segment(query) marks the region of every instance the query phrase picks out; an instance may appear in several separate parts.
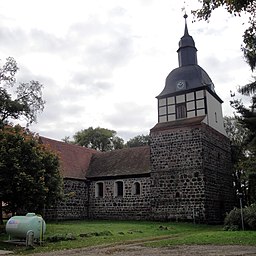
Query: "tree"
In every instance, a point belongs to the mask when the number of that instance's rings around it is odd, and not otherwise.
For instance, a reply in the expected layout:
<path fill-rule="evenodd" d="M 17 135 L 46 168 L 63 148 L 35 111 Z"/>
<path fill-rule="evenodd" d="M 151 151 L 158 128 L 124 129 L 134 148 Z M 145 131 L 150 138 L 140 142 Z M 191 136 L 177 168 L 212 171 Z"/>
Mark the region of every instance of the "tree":
<path fill-rule="evenodd" d="M 64 141 L 63 142 L 70 144 L 72 144 L 72 141 L 70 140 L 70 136 L 66 136 L 60 140 Z"/>
<path fill-rule="evenodd" d="M 16 85 L 16 80 L 15 76 L 18 70 L 18 67 L 16 61 L 10 57 L 6 59 L 6 63 L 0 68 L 0 128 L 5 124 L 9 123 L 11 119 L 18 119 L 22 117 L 26 119 L 28 125 L 36 121 L 37 115 L 39 112 L 43 111 L 45 102 L 42 98 L 42 87 L 44 86 L 37 81 L 32 80 L 29 82 Z M 14 93 L 8 92 L 8 88 L 14 90 Z"/>
<path fill-rule="evenodd" d="M 232 158 L 233 169 L 234 183 L 237 196 L 242 193 L 244 201 L 243 205 L 252 204 L 250 203 L 256 202 L 256 196 L 255 181 L 256 173 L 255 169 L 256 165 L 256 159 L 254 154 L 248 148 L 248 141 L 251 136 L 251 131 L 243 125 L 238 118 L 234 117 L 224 117 L 224 121 L 225 129 L 229 138 L 231 142 Z"/>
<path fill-rule="evenodd" d="M 109 151 L 115 149 L 122 148 L 123 146 L 123 139 L 120 138 L 116 136 L 116 132 L 114 130 L 110 130 L 105 128 L 96 127 L 98 128 L 88 127 L 90 128 L 86 129 L 76 132 L 74 136 L 74 143 L 79 145 L 82 146 L 94 149 L 101 151 Z"/>
<path fill-rule="evenodd" d="M 233 163 L 234 173 L 234 182 L 236 191 L 238 196 L 242 194 L 243 196 L 243 205 L 249 205 L 253 203 L 256 203 L 256 185 L 255 187 L 256 181 L 256 160 L 255 155 L 246 150 L 240 152 L 243 154 L 238 155 L 238 156 Z"/>
<path fill-rule="evenodd" d="M 150 139 L 149 135 L 142 135 L 144 134 L 136 136 L 135 137 L 130 139 L 130 140 L 127 141 L 126 146 L 129 147 L 135 147 L 149 145 L 149 141 Z"/>
<path fill-rule="evenodd" d="M 220 7 L 224 7 L 227 11 L 229 13 L 236 16 L 241 16 L 243 12 L 249 16 L 248 28 L 244 31 L 243 38 L 243 43 L 242 48 L 244 55 L 245 59 L 250 66 L 253 72 L 256 65 L 256 8 L 256 4 L 255 0 L 199 0 L 200 3 L 202 3 L 202 7 L 200 9 L 192 11 L 197 19 L 202 20 L 200 19 L 208 20 L 210 19 L 212 12 L 216 9 Z"/>
<path fill-rule="evenodd" d="M 224 119 L 224 124 L 225 130 L 229 139 L 231 140 L 231 143 L 232 145 L 243 146 L 249 135 L 248 135 L 250 131 L 248 129 L 244 129 L 243 125 L 241 124 L 237 118 L 233 117 L 225 116 Z"/>
<path fill-rule="evenodd" d="M 243 154 L 239 157 L 236 165 L 237 173 L 241 175 L 237 179 L 241 181 L 241 189 L 244 196 L 244 202 L 249 204 L 256 203 L 256 191 L 254 187 L 256 183 L 256 168 L 255 170 L 256 164 L 256 121 L 255 102 L 255 98 L 253 95 L 252 100 L 252 106 L 248 108 L 244 106 L 241 100 L 232 100 L 231 104 L 236 110 L 239 115 L 236 115 L 237 121 L 241 124 L 243 129 L 248 131 L 247 135 L 244 141 Z"/>
<path fill-rule="evenodd" d="M 253 73 L 256 67 L 256 0 L 201 0 L 202 5 L 201 9 L 196 10 L 192 11 L 197 19 L 209 20 L 213 11 L 220 7 L 225 7 L 228 12 L 233 15 L 238 16 L 245 14 L 249 16 L 248 26 L 244 32 L 243 37 L 243 41 L 242 50 L 246 61 L 250 67 Z M 256 122 L 256 98 L 254 95 L 256 91 L 256 77 L 253 75 L 253 81 L 244 85 L 240 87 L 239 92 L 245 95 L 252 96 L 252 105 L 250 108 L 246 108 L 241 101 L 237 100 L 232 100 L 231 105 L 236 109 L 237 113 L 241 115 L 240 121 L 243 122 L 246 127 L 255 132 Z"/>
<path fill-rule="evenodd" d="M 122 149 L 124 146 L 124 140 L 121 138 L 117 136 L 114 136 L 112 140 L 113 145 L 113 149 L 116 149 L 114 150 L 118 149 Z"/>
<path fill-rule="evenodd" d="M 236 167 L 241 175 L 238 179 L 244 178 L 244 187 L 246 191 L 254 191 L 251 189 L 247 190 L 247 184 L 255 184 L 255 170 L 256 154 L 256 98 L 255 94 L 256 90 L 256 76 L 253 76 L 253 81 L 244 85 L 239 88 L 238 92 L 251 97 L 251 106 L 245 107 L 241 100 L 233 99 L 230 102 L 231 106 L 234 107 L 237 113 L 236 118 L 243 128 L 248 131 L 241 153 L 236 156 L 237 165 Z M 220 7 L 225 7 L 228 12 L 233 15 L 238 16 L 245 14 L 249 16 L 248 26 L 245 30 L 243 36 L 243 43 L 241 47 L 245 60 L 250 67 L 252 72 L 254 72 L 256 67 L 256 0 L 199 0 L 202 4 L 202 8 L 192 12 L 197 19 L 209 20 L 213 11 Z M 249 193 L 248 198 L 250 202 L 250 195 Z M 256 196 L 252 197 L 256 199 Z M 254 179 L 253 181 L 249 179 Z"/>
<path fill-rule="evenodd" d="M 235 108 L 238 115 L 236 115 L 237 120 L 240 122 L 244 129 L 248 129 L 249 131 L 246 141 L 248 150 L 249 150 L 256 153 L 256 110 L 256 99 L 254 95 L 252 98 L 252 104 L 249 108 L 244 106 L 244 104 L 239 100 L 235 99 L 230 101 L 232 107 Z"/>
<path fill-rule="evenodd" d="M 62 197 L 62 180 L 59 169 L 59 160 L 57 155 L 44 145 L 40 143 L 38 136 L 31 133 L 30 131 L 19 126 L 11 126 L 7 125 L 0 129 L 0 200 L 6 203 L 10 212 L 14 213 L 18 212 L 29 211 L 43 213 L 43 209 L 53 204 L 54 202 Z"/>

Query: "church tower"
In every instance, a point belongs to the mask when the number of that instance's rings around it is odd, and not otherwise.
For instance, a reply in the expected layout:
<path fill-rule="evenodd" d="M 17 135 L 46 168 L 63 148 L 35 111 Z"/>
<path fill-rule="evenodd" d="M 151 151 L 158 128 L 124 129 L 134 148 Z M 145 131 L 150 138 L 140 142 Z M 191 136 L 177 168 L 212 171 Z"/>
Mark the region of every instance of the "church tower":
<path fill-rule="evenodd" d="M 178 53 L 179 67 L 171 71 L 166 80 L 165 87 L 161 93 L 157 96 L 158 102 L 158 122 L 160 123 L 194 117 L 204 116 L 203 122 L 207 124 L 214 129 L 223 134 L 226 135 L 223 124 L 223 118 L 221 105 L 222 101 L 215 92 L 213 82 L 206 72 L 197 64 L 197 50 L 193 39 L 188 32 L 187 24 L 185 21 L 185 27 L 184 36 L 180 39 Z"/>
<path fill-rule="evenodd" d="M 179 42 L 178 55 L 179 67 L 171 71 L 167 77 L 163 91 L 156 97 L 158 101 L 158 123 L 150 130 L 151 144 L 152 213 L 154 219 L 176 219 L 191 220 L 212 223 L 222 221 L 225 213 L 233 208 L 233 192 L 231 166 L 230 144 L 224 128 L 221 100 L 214 90 L 214 85 L 211 79 L 204 69 L 199 66 L 197 60 L 197 51 L 194 40 L 189 34 L 187 24 L 187 16 L 185 13 L 185 27 L 184 34 Z"/>

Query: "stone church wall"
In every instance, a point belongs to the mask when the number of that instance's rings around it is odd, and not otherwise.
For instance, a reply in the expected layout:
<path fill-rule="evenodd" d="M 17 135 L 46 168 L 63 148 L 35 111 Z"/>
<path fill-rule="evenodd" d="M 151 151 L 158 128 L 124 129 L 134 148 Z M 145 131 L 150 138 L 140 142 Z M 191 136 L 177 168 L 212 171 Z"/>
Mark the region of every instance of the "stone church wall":
<path fill-rule="evenodd" d="M 88 186 L 85 180 L 71 179 L 64 179 L 64 191 L 65 197 L 63 201 L 56 203 L 56 205 L 50 208 L 45 210 L 44 218 L 48 220 L 63 220 L 80 219 L 84 219 L 88 218 Z"/>
<path fill-rule="evenodd" d="M 235 203 L 235 196 L 234 192 L 232 174 L 230 141 L 227 137 L 217 132 L 208 126 L 204 125 L 202 135 L 203 151 L 204 171 L 205 193 L 205 197 L 206 219 L 211 222 L 217 221 L 224 219 L 226 213 L 230 211 L 233 207 Z"/>
<path fill-rule="evenodd" d="M 126 220 L 131 219 L 138 220 L 142 219 L 144 220 L 149 218 L 151 209 L 150 204 L 150 186 L 151 184 L 150 177 L 139 177 L 141 178 L 109 179 L 107 180 L 91 181 L 90 186 L 90 218 L 95 219 L 109 219 Z M 117 196 L 115 190 L 115 183 L 118 181 L 123 182 L 123 196 Z M 97 197 L 96 187 L 98 182 L 104 183 L 104 195 L 101 197 Z M 140 184 L 140 194 L 135 194 L 134 187 L 135 182 Z"/>
<path fill-rule="evenodd" d="M 203 170 L 203 163 L 201 133 L 200 129 L 197 127 L 192 128 L 182 128 L 160 131 L 151 131 L 151 152 L 152 174 L 152 187 L 151 191 L 152 197 L 152 219 L 163 220 L 172 220 L 174 219 L 191 220 L 195 219 L 200 220 L 204 219 L 205 211 L 204 204 L 205 192 Z"/>
<path fill-rule="evenodd" d="M 229 141 L 226 137 L 204 124 L 200 124 L 189 127 L 174 128 L 160 131 L 151 130 L 151 141 L 152 187 L 151 191 L 152 197 L 152 218 L 162 220 L 176 219 L 189 220 L 194 220 L 198 222 L 207 222 L 212 223 L 222 221 L 226 211 L 231 209 L 233 202 L 231 166 Z"/>
<path fill-rule="evenodd" d="M 230 146 L 227 138 L 205 124 L 196 124 L 191 126 L 158 130 L 151 129 L 151 173 L 135 177 L 119 177 L 95 180 L 64 179 L 64 192 L 67 197 L 52 208 L 45 210 L 44 219 L 56 219 L 60 220 L 77 219 L 113 219 L 126 220 L 130 219 L 139 220 L 151 219 L 156 220 L 189 220 L 199 222 L 215 223 L 223 220 L 225 213 L 232 209 L 234 202 L 234 194 L 232 180 Z M 122 184 L 121 195 L 118 194 L 117 183 Z M 139 193 L 135 188 L 139 183 Z"/>

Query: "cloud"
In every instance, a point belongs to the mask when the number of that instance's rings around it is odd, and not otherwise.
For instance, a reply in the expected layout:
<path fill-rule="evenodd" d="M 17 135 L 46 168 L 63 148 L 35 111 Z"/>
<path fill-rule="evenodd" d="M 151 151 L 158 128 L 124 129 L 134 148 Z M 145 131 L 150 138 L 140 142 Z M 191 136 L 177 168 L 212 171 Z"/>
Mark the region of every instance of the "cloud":
<path fill-rule="evenodd" d="M 126 141 L 138 135 L 145 135 L 149 134 L 150 130 L 157 122 L 157 114 L 156 110 L 153 105 L 140 105 L 133 102 L 126 101 L 114 104 L 114 111 L 109 114 L 104 116 L 104 123 L 109 124 L 109 127 L 117 132 L 117 136 L 121 137 Z"/>
<path fill-rule="evenodd" d="M 137 104 L 131 101 L 121 101 L 123 102 L 115 103 L 114 106 L 114 111 L 104 117 L 105 121 L 111 124 L 112 127 L 117 127 L 118 130 L 122 130 L 128 127 L 130 131 L 140 131 L 141 127 L 142 122 L 143 123 L 143 127 L 147 127 L 148 125 L 148 129 L 151 128 L 151 127 L 154 122 L 155 119 L 156 121 L 157 116 L 155 116 L 156 112 L 153 104 L 151 105 L 146 104 L 144 105 Z"/>
<path fill-rule="evenodd" d="M 90 19 L 90 22 L 84 23 L 77 23 L 72 25 L 69 30 L 67 36 L 73 42 L 79 41 L 80 49 L 81 50 L 80 55 L 82 59 L 80 64 L 88 66 L 97 65 L 97 68 L 99 71 L 105 69 L 111 72 L 115 68 L 121 65 L 125 65 L 129 59 L 133 56 L 134 52 L 133 45 L 133 38 L 130 31 L 129 26 L 123 23 L 117 23 L 108 20 L 104 23 L 100 22 L 96 17 Z"/>
<path fill-rule="evenodd" d="M 110 91 L 112 89 L 113 85 L 112 83 L 108 82 L 107 78 L 106 78 L 100 74 L 100 75 L 95 74 L 87 72 L 85 74 L 82 72 L 78 72 L 73 74 L 70 80 L 70 85 L 65 88 L 69 90 L 68 97 L 77 99 L 83 97 L 83 95 L 89 97 L 93 97 L 103 95 Z"/>
<path fill-rule="evenodd" d="M 112 67 L 113 68 L 126 64 L 128 59 L 132 56 L 132 39 L 126 36 L 121 36 L 123 37 L 117 37 L 110 40 L 104 42 L 96 41 L 87 48 L 85 56 L 93 63 L 100 63 L 100 66 L 104 66 L 104 68 L 108 68 L 108 66 Z"/>
<path fill-rule="evenodd" d="M 9 56 L 14 56 L 20 67 L 18 78 L 22 81 L 38 80 L 44 84 L 43 95 L 46 101 L 45 111 L 38 117 L 38 124 L 30 127 L 42 135 L 57 139 L 63 138 L 67 135 L 72 136 L 76 131 L 91 126 L 109 128 L 117 131 L 119 136 L 128 139 L 142 133 L 146 134 L 157 123 L 157 109 L 155 97 L 163 90 L 165 78 L 172 69 L 177 67 L 177 54 L 178 42 L 184 31 L 183 13 L 180 8 L 184 6 L 183 1 L 170 1 L 164 0 L 160 2 L 155 0 L 113 1 L 96 0 L 98 1 L 77 0 L 75 4 L 65 0 L 60 6 L 58 1 L 30 1 L 25 4 L 14 0 L 11 5 L 7 0 L 1 5 L 0 52 L 2 60 Z M 196 46 L 199 51 L 199 65 L 205 69 L 215 84 L 218 95 L 225 101 L 223 107 L 229 106 L 229 90 L 249 79 L 251 74 L 246 72 L 247 65 L 241 59 L 240 45 L 242 38 L 239 31 L 245 30 L 240 26 L 222 12 L 217 11 L 217 16 L 212 16 L 210 23 L 198 22 L 191 24 L 192 16 L 188 18 L 189 31 L 195 40 Z M 193 0 L 186 4 L 192 6 Z M 13 2 L 18 8 L 13 9 Z"/>
<path fill-rule="evenodd" d="M 26 44 L 28 41 L 28 37 L 25 31 L 20 28 L 12 28 L 6 27 L 3 25 L 1 25 L 0 30 L 0 36 L 1 40 L 0 49 L 7 55 L 6 57 L 20 54 L 25 52 L 27 48 Z"/>
<path fill-rule="evenodd" d="M 110 9 L 108 13 L 109 17 L 113 18 L 111 19 L 116 18 L 120 18 L 121 16 L 121 18 L 125 16 L 126 14 L 127 16 L 127 10 L 124 8 L 120 6 L 116 6 L 116 7 Z"/>
<path fill-rule="evenodd" d="M 50 52 L 55 54 L 72 49 L 72 45 L 69 40 L 65 40 L 67 39 L 65 38 L 58 37 L 51 33 L 48 33 L 42 30 L 36 29 L 31 29 L 30 34 L 29 32 L 30 44 L 30 50 L 36 52 Z"/>

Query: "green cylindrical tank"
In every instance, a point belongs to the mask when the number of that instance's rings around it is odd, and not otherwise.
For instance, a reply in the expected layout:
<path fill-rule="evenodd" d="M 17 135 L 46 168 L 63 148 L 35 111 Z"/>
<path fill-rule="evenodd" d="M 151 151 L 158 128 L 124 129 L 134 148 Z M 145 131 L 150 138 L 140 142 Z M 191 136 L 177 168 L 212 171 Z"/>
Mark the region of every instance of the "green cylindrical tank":
<path fill-rule="evenodd" d="M 31 230 L 34 234 L 34 239 L 40 240 L 40 242 L 43 238 L 46 229 L 46 225 L 45 222 L 42 217 L 39 216 L 34 213 L 27 213 L 26 216 L 17 216 L 11 217 L 8 221 L 6 225 L 6 231 L 10 236 L 13 240 L 13 238 L 26 239 L 27 232 Z"/>

